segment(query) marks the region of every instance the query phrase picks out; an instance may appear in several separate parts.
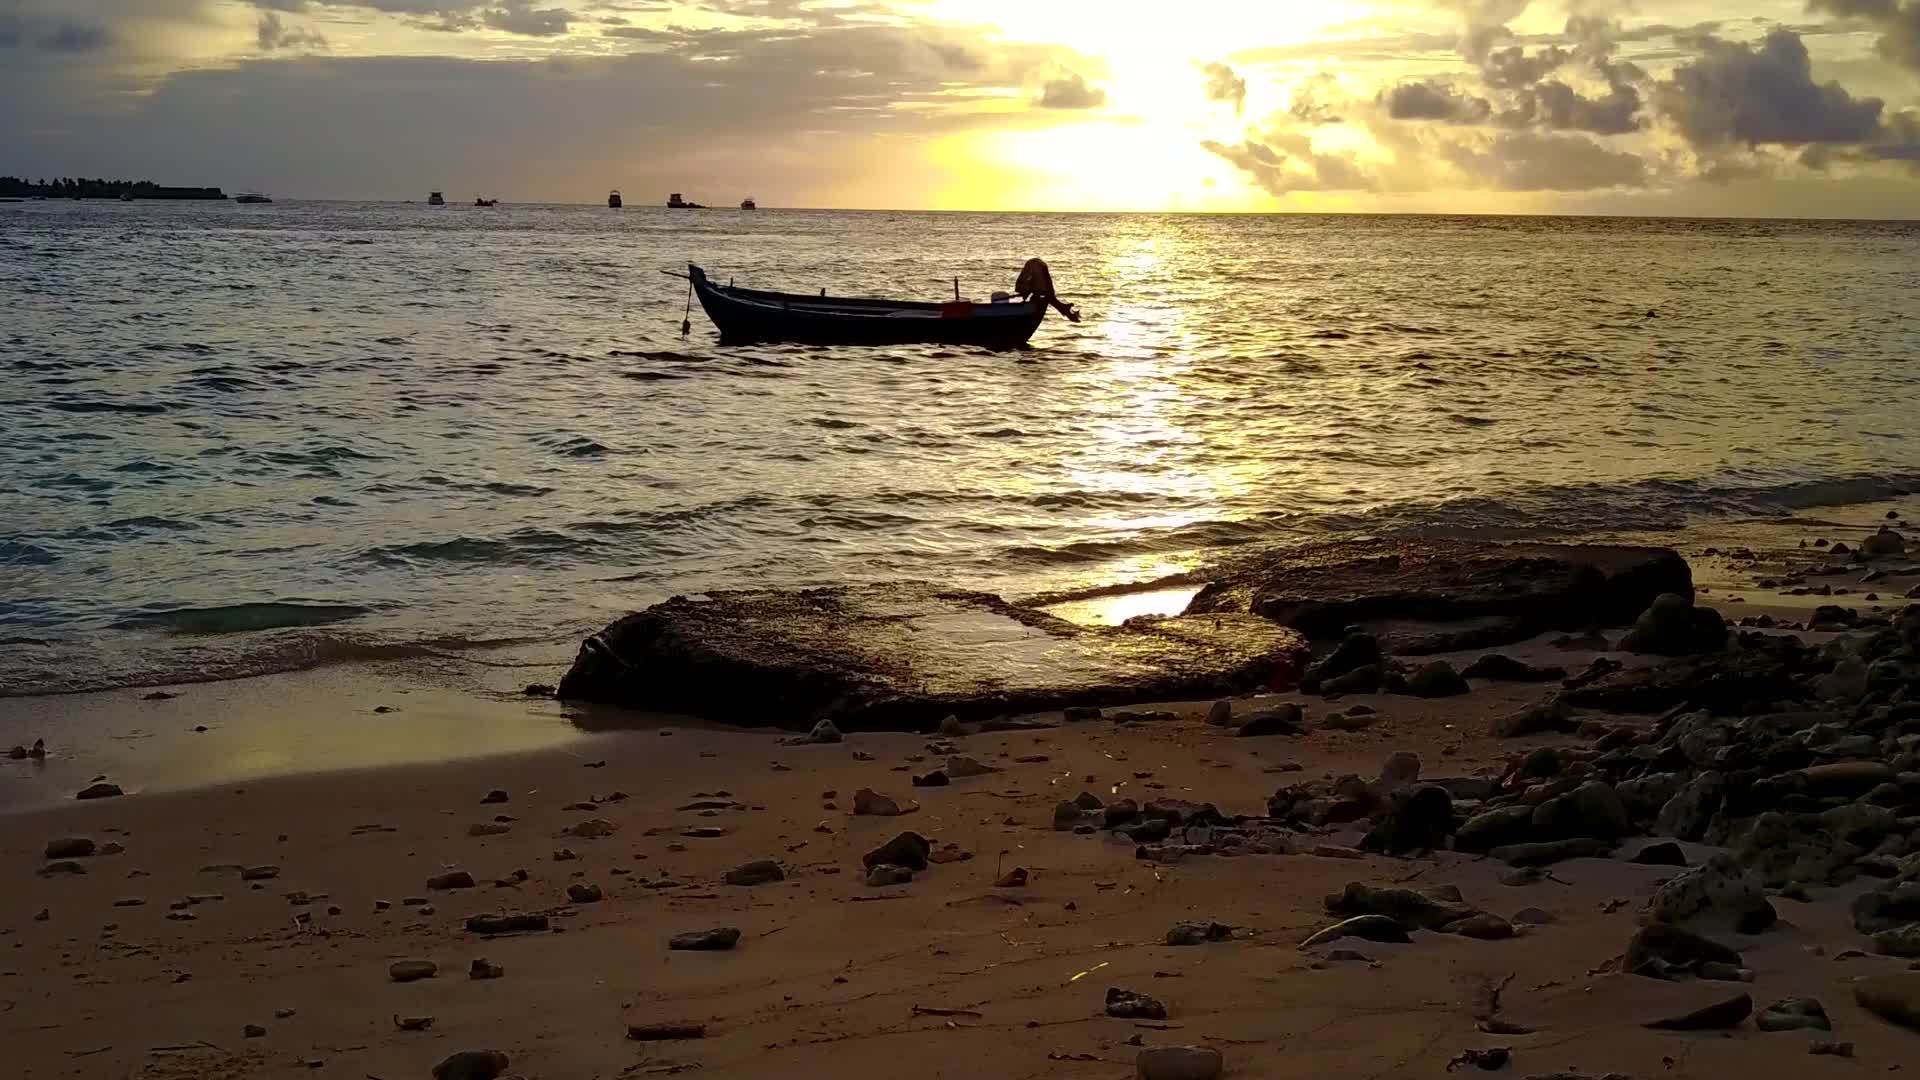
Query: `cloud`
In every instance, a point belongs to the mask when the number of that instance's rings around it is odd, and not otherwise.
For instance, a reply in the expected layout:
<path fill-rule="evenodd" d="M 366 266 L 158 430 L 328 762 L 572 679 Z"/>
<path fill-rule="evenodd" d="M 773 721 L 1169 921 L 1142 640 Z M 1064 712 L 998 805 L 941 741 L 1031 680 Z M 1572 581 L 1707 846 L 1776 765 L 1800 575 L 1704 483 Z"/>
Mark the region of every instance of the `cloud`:
<path fill-rule="evenodd" d="M 1742 44 L 1711 36 L 1696 38 L 1697 58 L 1676 68 L 1670 79 L 1656 86 L 1655 101 L 1661 113 L 1696 147 L 1861 143 L 1874 139 L 1885 104 L 1879 98 L 1855 98 L 1837 82 L 1814 83 L 1808 51 L 1796 32 L 1777 28 L 1756 44 Z"/>
<path fill-rule="evenodd" d="M 1383 92 L 1380 99 L 1391 119 L 1437 121 L 1460 124 L 1476 124 L 1486 122 L 1492 114 L 1491 104 L 1485 99 L 1464 92 L 1437 78 L 1399 84 Z"/>
<path fill-rule="evenodd" d="M 526 36 L 553 36 L 567 34 L 573 13 L 565 8 L 534 9 L 530 0 L 504 0 L 501 7 L 486 10 L 481 17 L 486 26 L 506 32 Z"/>
<path fill-rule="evenodd" d="M 1271 133 L 1262 139 L 1249 138 L 1233 145 L 1206 139 L 1201 146 L 1240 168 L 1270 194 L 1281 196 L 1300 191 L 1366 191 L 1375 189 L 1377 183 L 1352 156 L 1316 153 L 1306 137 Z"/>
<path fill-rule="evenodd" d="M 1879 54 L 1898 65 L 1920 73 L 1920 0 L 1834 0 L 1808 0 L 1809 11 L 1829 13 L 1844 18 L 1861 20 L 1883 31 L 1876 45 Z"/>
<path fill-rule="evenodd" d="M 1098 108 L 1106 103 L 1107 96 L 1104 90 L 1089 85 L 1081 75 L 1071 73 L 1063 77 L 1048 80 L 1043 84 L 1041 96 L 1035 101 L 1041 108 L 1081 110 Z"/>
<path fill-rule="evenodd" d="M 1340 110 L 1332 103 L 1325 100 L 1323 96 L 1328 91 L 1337 91 L 1337 80 L 1329 73 L 1320 73 L 1295 86 L 1291 92 L 1287 112 L 1296 122 L 1311 125 L 1339 124 L 1343 119 Z"/>
<path fill-rule="evenodd" d="M 295 49 L 300 48 L 323 49 L 329 47 L 325 36 L 309 28 L 287 27 L 275 11 L 263 11 L 259 14 L 256 30 L 256 38 L 259 49 L 265 53 L 280 49 Z"/>
<path fill-rule="evenodd" d="M 38 44 L 43 50 L 54 53 L 78 54 L 100 52 L 109 47 L 113 41 L 113 35 L 103 26 L 91 23 L 74 21 L 62 21 L 55 24 L 38 40 Z"/>
<path fill-rule="evenodd" d="M 1247 89 L 1247 81 L 1226 64 L 1216 62 L 1204 65 L 1202 69 L 1207 76 L 1206 96 L 1209 101 L 1232 102 L 1236 113 L 1242 112 Z"/>
<path fill-rule="evenodd" d="M 1441 148 L 1441 157 L 1481 185 L 1509 191 L 1585 191 L 1608 188 L 1636 188 L 1646 186 L 1649 174 L 1645 161 L 1636 154 L 1608 148 L 1585 136 L 1504 131 L 1485 141 L 1444 143 Z"/>

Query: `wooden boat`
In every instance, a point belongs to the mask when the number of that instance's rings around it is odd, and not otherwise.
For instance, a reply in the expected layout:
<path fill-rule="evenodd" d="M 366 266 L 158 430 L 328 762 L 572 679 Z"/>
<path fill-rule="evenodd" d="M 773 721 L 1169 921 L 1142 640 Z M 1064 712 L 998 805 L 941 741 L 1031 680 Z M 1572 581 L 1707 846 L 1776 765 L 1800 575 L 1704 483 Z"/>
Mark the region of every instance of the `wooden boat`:
<path fill-rule="evenodd" d="M 849 345 L 946 344 L 1005 350 L 1025 345 L 1045 317 L 1051 293 L 1035 293 L 1029 299 L 1005 298 L 1003 293 L 991 303 L 960 301 L 937 303 L 785 294 L 713 284 L 700 266 L 689 264 L 687 277 L 701 305 L 720 332 L 723 343 L 776 342 Z M 1060 304 L 1063 313 L 1072 309 Z"/>

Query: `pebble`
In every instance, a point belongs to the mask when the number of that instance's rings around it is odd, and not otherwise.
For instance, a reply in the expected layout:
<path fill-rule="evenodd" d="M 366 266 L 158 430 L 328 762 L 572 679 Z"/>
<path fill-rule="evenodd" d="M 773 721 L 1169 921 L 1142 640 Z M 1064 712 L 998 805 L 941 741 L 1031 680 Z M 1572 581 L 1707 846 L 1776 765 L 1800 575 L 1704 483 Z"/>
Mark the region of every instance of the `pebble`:
<path fill-rule="evenodd" d="M 1023 867 L 1015 867 L 998 876 L 994 883 L 995 887 L 1006 888 L 1024 887 L 1028 883 L 1029 871 Z"/>
<path fill-rule="evenodd" d="M 595 884 L 583 883 L 573 883 L 568 886 L 566 895 L 570 901 L 577 904 L 598 903 L 604 898 L 601 888 Z"/>
<path fill-rule="evenodd" d="M 267 1029 L 263 1026 L 255 1024 L 248 1024 L 243 1027 L 243 1038 L 259 1038 L 264 1037 L 267 1033 Z"/>
<path fill-rule="evenodd" d="M 48 863 L 40 868 L 37 872 L 40 876 L 47 877 L 62 875 L 82 875 L 87 872 L 85 866 L 70 859 Z"/>
<path fill-rule="evenodd" d="M 724 951 L 733 949 L 741 937 L 741 930 L 731 927 L 718 927 L 705 930 L 684 932 L 671 936 L 668 946 L 671 951 Z"/>
<path fill-rule="evenodd" d="M 1802 1030 L 1831 1031 L 1831 1023 L 1821 1003 L 1812 998 L 1787 998 L 1774 1003 L 1755 1015 L 1755 1025 L 1760 1031 L 1771 1032 Z"/>
<path fill-rule="evenodd" d="M 476 958 L 471 963 L 469 970 L 470 979 L 477 980 L 489 980 L 504 977 L 505 971 L 503 966 L 484 958 Z"/>
<path fill-rule="evenodd" d="M 866 882 L 869 887 L 884 887 L 909 883 L 914 879 L 914 871 L 907 867 L 888 864 L 877 864 L 870 869 Z"/>
<path fill-rule="evenodd" d="M 497 1080 L 506 1070 L 510 1061 L 508 1054 L 495 1050 L 468 1050 L 454 1053 L 432 1068 L 432 1080 Z"/>
<path fill-rule="evenodd" d="M 1211 1048 L 1191 1046 L 1174 1046 L 1145 1049 L 1136 1056 L 1136 1080 L 1215 1080 L 1223 1071 L 1223 1057 L 1219 1051 Z"/>
<path fill-rule="evenodd" d="M 90 800 L 123 796 L 124 792 L 120 787 L 114 784 L 105 782 L 97 782 L 75 794 L 75 798 L 79 800 Z"/>
<path fill-rule="evenodd" d="M 1854 1044 L 1850 1041 L 1813 1040 L 1809 1045 L 1808 1054 L 1813 1055 L 1835 1056 L 1849 1059 L 1854 1057 Z"/>
<path fill-rule="evenodd" d="M 389 966 L 389 974 L 392 981 L 404 983 L 430 978 L 436 974 L 437 966 L 434 962 L 425 960 L 404 960 L 395 962 Z"/>
<path fill-rule="evenodd" d="M 1411 940 L 1405 927 L 1387 915 L 1367 914 L 1350 918 L 1320 930 L 1303 941 L 1299 947 L 1303 950 L 1347 937 L 1358 937 L 1366 940 L 1388 943 L 1407 943 Z"/>
<path fill-rule="evenodd" d="M 891 797 L 879 793 L 870 788 L 861 788 L 855 792 L 853 814 L 858 815 L 883 816 L 898 816 L 906 812 L 897 801 Z"/>
<path fill-rule="evenodd" d="M 274 1018 L 282 1020 L 292 1018 L 296 1013 L 295 1009 L 287 1008 L 281 1008 L 274 1011 Z"/>
<path fill-rule="evenodd" d="M 97 846 L 94 840 L 84 837 L 67 837 L 48 840 L 45 849 L 45 859 L 62 859 L 87 857 L 96 853 Z"/>
<path fill-rule="evenodd" d="M 1199 923 L 1184 922 L 1173 925 L 1165 934 L 1165 943 L 1170 946 L 1196 946 L 1212 942 L 1228 940 L 1232 937 L 1232 927 L 1216 922 Z"/>
<path fill-rule="evenodd" d="M 241 869 L 240 876 L 242 881 L 257 881 L 273 879 L 278 877 L 280 873 L 280 867 L 271 865 L 259 865 Z"/>
<path fill-rule="evenodd" d="M 494 935 L 533 932 L 546 932 L 549 928 L 549 919 L 546 915 L 527 913 L 474 915 L 466 920 L 465 928 L 470 932 L 486 935 Z"/>
<path fill-rule="evenodd" d="M 561 831 L 561 835 L 584 839 L 597 839 L 612 835 L 618 829 L 615 824 L 604 819 L 593 818 L 572 824 Z"/>
<path fill-rule="evenodd" d="M 862 859 L 863 866 L 870 869 L 883 864 L 903 867 L 913 871 L 925 870 L 928 866 L 931 846 L 927 839 L 916 832 L 908 831 L 898 834 L 882 845 L 865 854 Z"/>
<path fill-rule="evenodd" d="M 1230 726 L 1233 718 L 1233 706 L 1231 700 L 1222 699 L 1214 702 L 1209 710 L 1206 721 L 1208 725 L 1218 727 Z"/>
<path fill-rule="evenodd" d="M 426 886 L 429 890 L 449 890 L 462 889 L 474 887 L 475 882 L 470 872 L 459 870 L 436 875 L 427 879 Z"/>
<path fill-rule="evenodd" d="M 785 874 L 779 863 L 773 860 L 762 859 L 744 863 L 725 872 L 722 879 L 726 884 L 738 886 L 754 886 L 784 880 Z"/>
<path fill-rule="evenodd" d="M 1149 996 L 1119 988 L 1111 987 L 1106 991 L 1105 1012 L 1108 1016 L 1125 1019 L 1165 1020 L 1167 1016 L 1166 1008 L 1161 1002 Z"/>
<path fill-rule="evenodd" d="M 510 825 L 498 822 L 488 822 L 484 823 L 473 823 L 468 830 L 468 836 L 473 837 L 484 837 L 507 834 L 510 830 Z"/>

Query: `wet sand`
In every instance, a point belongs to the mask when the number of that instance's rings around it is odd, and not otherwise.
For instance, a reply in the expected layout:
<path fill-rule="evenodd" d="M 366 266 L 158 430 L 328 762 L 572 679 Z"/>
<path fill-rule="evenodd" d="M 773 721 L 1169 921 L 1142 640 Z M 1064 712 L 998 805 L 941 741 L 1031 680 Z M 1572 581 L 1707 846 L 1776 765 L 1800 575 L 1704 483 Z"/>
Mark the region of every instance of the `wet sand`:
<path fill-rule="evenodd" d="M 355 749 L 214 774 L 196 785 L 132 750 L 112 770 L 81 756 L 6 780 L 69 793 L 104 771 L 136 793 L 12 812 L 0 846 L 0 1031 L 15 1075 L 35 1077 L 421 1077 L 454 1050 L 499 1048 L 526 1079 L 645 1076 L 1112 1077 L 1131 1075 L 1137 1045 L 1206 1044 L 1224 1052 L 1229 1077 L 1437 1077 L 1466 1048 L 1512 1047 L 1514 1076 L 1569 1070 L 1651 1077 L 1796 1077 L 1909 1063 L 1916 1039 L 1855 1007 L 1848 980 L 1907 962 L 1838 955 L 1863 944 L 1847 915 L 1856 887 L 1817 891 L 1811 904 L 1776 900 L 1784 924 L 1744 950 L 1754 984 L 1664 983 L 1604 970 L 1624 949 L 1642 901 L 1676 870 L 1597 858 L 1562 863 L 1538 884 L 1501 885 L 1502 863 L 1452 852 L 1405 860 L 1351 853 L 1359 826 L 1299 838 L 1295 853 L 1143 862 L 1126 841 L 1052 829 L 1054 804 L 1086 790 L 1102 799 L 1180 797 L 1258 815 L 1274 788 L 1304 776 L 1377 773 L 1389 752 L 1417 752 L 1428 776 L 1498 774 L 1509 755 L 1573 738 L 1491 739 L 1488 721 L 1539 697 L 1536 686 L 1489 684 L 1445 701 L 1362 695 L 1383 717 L 1367 731 L 1240 739 L 1203 723 L 1208 702 L 1162 704 L 1175 718 L 1131 725 L 1094 721 L 950 740 L 999 772 L 923 789 L 908 780 L 945 760 L 922 735 L 854 735 L 838 745 L 782 746 L 782 733 L 687 724 L 588 735 L 616 720 L 513 698 L 504 675 L 488 694 L 472 696 L 470 741 L 449 718 L 443 739 L 463 757 L 433 764 L 431 739 L 394 751 L 379 728 L 455 709 L 443 691 L 396 699 L 400 714 L 372 713 L 394 688 L 342 680 L 322 704 L 352 718 Z M 1500 942 L 1418 932 L 1410 945 L 1343 942 L 1369 959 L 1327 962 L 1296 944 L 1329 921 L 1321 901 L 1348 881 L 1458 886 L 1468 904 L 1505 916 L 1539 906 L 1556 920 Z M 1819 997 L 1857 1060 L 1806 1056 L 1809 1033 L 1655 1033 L 1638 1022 L 1728 993 L 1748 990 L 1758 1007 L 1788 996 Z M 171 701 L 72 699 L 63 705 L 150 728 L 302 716 L 297 680 L 196 688 Z M 906 828 L 971 853 L 896 887 L 868 887 L 860 856 Z M 1730 617 L 1811 609 L 1685 547 L 1712 603 Z M 71 835 L 126 848 L 77 860 L 85 874 L 40 876 L 45 843 Z M 468 915 L 546 913 L 550 932 L 488 939 L 463 929 Z M 1167 1004 L 1164 1023 L 1103 1016 L 1109 986 L 1146 993 Z M 1173 922 L 1210 919 L 1238 927 L 1232 940 L 1187 948 L 1162 943 Z M 670 935 L 724 925 L 743 932 L 732 952 L 669 952 Z M 1486 987 L 1505 982 L 1501 1016 L 1536 1033 L 1493 1036 L 1475 1029 Z M 852 816 L 853 791 L 866 786 L 920 806 L 904 817 Z M 779 860 L 785 880 L 751 887 L 723 884 L 725 870 L 753 859 Z M 701 1040 L 630 1042 L 629 1024 L 704 1023 Z M 1538 641 L 1505 653 L 1576 670 L 1595 654 L 1562 652 Z M 388 967 L 408 958 L 435 962 L 434 978 L 395 983 Z M 1238 699 L 1236 709 L 1299 700 L 1314 719 L 1337 707 L 1314 697 Z M 518 726 L 542 733 L 519 748 L 477 733 Z M 429 890 L 429 877 L 465 869 L 475 888 Z M 384 755 L 381 766 L 263 777 Z M 560 834 L 593 818 L 616 828 L 596 840 Z M 504 966 L 500 979 L 468 978 L 478 957 Z M 38 714 L 9 701 L 7 736 Z M 598 885 L 603 901 L 571 903 L 573 884 Z M 1025 887 L 994 886 L 1015 865 L 1030 871 Z M 399 1031 L 395 1018 L 433 1017 L 426 1031 Z M 242 881 L 239 867 L 271 867 L 274 877 Z"/>

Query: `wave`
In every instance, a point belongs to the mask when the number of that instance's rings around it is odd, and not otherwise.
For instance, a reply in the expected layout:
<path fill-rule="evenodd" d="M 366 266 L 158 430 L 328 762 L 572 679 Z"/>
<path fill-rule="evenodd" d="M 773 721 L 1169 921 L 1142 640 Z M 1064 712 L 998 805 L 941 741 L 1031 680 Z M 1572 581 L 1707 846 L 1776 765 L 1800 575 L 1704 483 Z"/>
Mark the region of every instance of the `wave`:
<path fill-rule="evenodd" d="M 154 630 L 183 635 L 213 635 L 252 632 L 275 629 L 318 626 L 347 621 L 371 613 L 373 609 L 357 605 L 298 602 L 251 602 L 231 605 L 144 610 L 117 620 L 109 625 L 119 629 Z"/>

